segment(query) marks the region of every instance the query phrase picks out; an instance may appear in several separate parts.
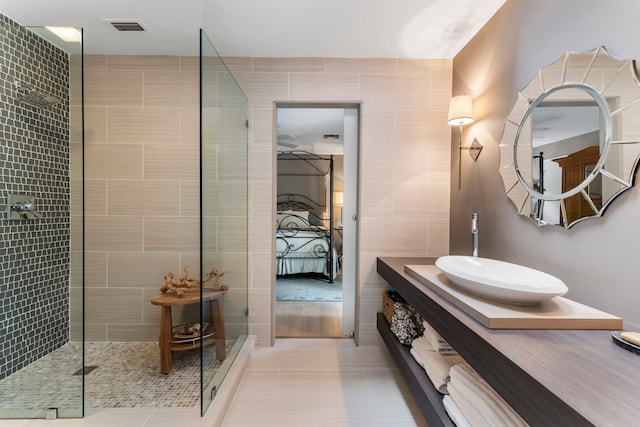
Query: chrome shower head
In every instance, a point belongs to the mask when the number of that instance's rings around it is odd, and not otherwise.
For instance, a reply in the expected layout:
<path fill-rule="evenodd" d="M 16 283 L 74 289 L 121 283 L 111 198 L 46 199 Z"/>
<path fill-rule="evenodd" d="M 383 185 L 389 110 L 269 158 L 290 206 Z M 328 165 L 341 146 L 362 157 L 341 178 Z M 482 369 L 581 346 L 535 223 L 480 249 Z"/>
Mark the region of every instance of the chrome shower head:
<path fill-rule="evenodd" d="M 59 99 L 54 96 L 36 89 L 26 84 L 16 80 L 15 85 L 17 91 L 17 95 L 16 97 L 19 102 L 26 105 L 42 108 L 57 104 L 61 102 Z"/>

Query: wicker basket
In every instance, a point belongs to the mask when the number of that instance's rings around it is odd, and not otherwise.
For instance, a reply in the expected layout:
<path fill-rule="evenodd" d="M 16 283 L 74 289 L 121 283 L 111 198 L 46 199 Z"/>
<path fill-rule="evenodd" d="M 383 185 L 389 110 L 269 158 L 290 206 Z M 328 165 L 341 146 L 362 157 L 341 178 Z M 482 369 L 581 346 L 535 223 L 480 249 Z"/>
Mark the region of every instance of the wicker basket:
<path fill-rule="evenodd" d="M 383 314 L 386 319 L 390 325 L 392 323 L 392 319 L 394 312 L 394 302 L 389 295 L 387 291 L 386 290 L 383 294 Z"/>

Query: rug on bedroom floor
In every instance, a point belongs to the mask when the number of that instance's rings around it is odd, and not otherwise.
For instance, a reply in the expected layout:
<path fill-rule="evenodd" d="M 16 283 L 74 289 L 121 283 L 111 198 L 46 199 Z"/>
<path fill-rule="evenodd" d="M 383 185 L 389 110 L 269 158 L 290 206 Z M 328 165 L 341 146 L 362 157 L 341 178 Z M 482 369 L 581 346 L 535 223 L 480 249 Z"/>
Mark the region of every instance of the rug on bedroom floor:
<path fill-rule="evenodd" d="M 307 301 L 342 302 L 342 282 L 336 279 L 333 283 L 303 276 L 278 276 L 276 282 L 276 300 L 281 301 Z"/>

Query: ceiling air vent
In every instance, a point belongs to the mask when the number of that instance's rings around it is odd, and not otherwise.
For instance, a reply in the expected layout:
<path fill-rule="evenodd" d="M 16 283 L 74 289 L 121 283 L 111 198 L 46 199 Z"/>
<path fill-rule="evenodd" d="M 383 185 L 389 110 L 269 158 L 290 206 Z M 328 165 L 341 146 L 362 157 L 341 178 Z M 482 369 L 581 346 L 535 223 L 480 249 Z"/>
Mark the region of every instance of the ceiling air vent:
<path fill-rule="evenodd" d="M 115 30 L 123 32 L 139 32 L 148 31 L 147 29 L 141 21 L 137 19 L 104 19 L 103 21 L 112 26 Z"/>

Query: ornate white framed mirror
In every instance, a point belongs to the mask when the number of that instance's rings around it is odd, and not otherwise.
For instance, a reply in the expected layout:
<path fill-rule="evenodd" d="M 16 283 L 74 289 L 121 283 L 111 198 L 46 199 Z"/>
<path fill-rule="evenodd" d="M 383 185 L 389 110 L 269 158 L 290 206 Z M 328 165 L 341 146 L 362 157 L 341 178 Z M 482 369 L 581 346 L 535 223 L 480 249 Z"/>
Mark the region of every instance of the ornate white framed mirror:
<path fill-rule="evenodd" d="M 584 53 L 569 52 L 552 64 L 539 70 L 534 79 L 519 93 L 515 104 L 506 120 L 500 147 L 500 173 L 503 179 L 506 194 L 516 207 L 518 214 L 527 216 L 539 226 L 556 225 L 568 228 L 585 219 L 600 216 L 617 196 L 632 186 L 640 154 L 640 87 L 635 60 L 620 60 L 609 55 L 603 47 Z"/>

